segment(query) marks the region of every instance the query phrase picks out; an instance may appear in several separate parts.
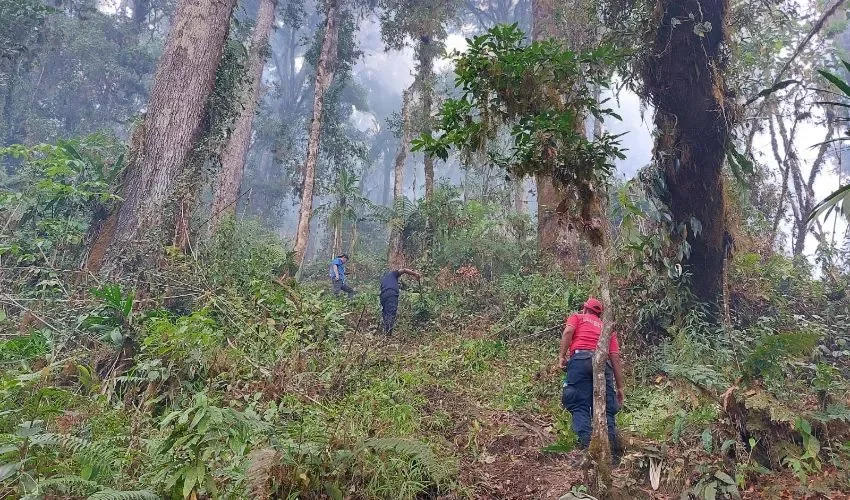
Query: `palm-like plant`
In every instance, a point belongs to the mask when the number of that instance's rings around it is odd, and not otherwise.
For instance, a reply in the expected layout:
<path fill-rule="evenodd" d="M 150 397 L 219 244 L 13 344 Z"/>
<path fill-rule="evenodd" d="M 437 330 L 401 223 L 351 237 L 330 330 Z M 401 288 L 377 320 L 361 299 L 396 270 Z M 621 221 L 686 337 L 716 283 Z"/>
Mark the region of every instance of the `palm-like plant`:
<path fill-rule="evenodd" d="M 823 200 L 814 207 L 808 219 L 810 223 L 822 216 L 828 216 L 834 212 L 842 215 L 850 222 L 850 183 L 838 189 Z M 820 74 L 839 90 L 835 94 L 843 101 L 823 101 L 816 103 L 823 105 L 850 108 L 850 103 L 846 102 L 850 99 L 850 84 L 844 79 L 839 76 L 824 70 L 819 70 Z M 844 135 L 827 142 L 840 142 L 850 140 L 850 130 L 846 130 Z M 843 66 L 850 74 L 850 63 L 842 61 Z M 848 121 L 849 119 L 842 119 L 842 121 Z"/>
<path fill-rule="evenodd" d="M 357 242 L 357 235 L 358 223 L 366 220 L 375 209 L 374 205 L 362 192 L 360 185 L 360 178 L 355 174 L 345 169 L 339 169 L 334 188 L 334 199 L 330 202 L 319 207 L 319 210 L 327 212 L 327 221 L 333 232 L 332 250 L 334 254 L 340 253 L 342 249 L 342 234 L 346 223 L 351 223 L 352 235 L 348 252 L 352 254 Z"/>

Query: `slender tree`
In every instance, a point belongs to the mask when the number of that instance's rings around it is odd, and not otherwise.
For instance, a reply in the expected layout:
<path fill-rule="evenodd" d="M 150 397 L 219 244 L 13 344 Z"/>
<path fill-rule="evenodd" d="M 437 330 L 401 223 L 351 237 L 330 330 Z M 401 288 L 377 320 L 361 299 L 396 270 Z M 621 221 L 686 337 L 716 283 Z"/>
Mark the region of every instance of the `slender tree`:
<path fill-rule="evenodd" d="M 434 62 L 437 48 L 433 41 L 434 34 L 424 32 L 420 34 L 420 39 L 417 49 L 418 63 L 417 84 L 421 98 L 421 124 L 423 133 L 430 133 L 433 109 L 433 95 L 435 83 Z M 433 199 L 435 181 L 434 160 L 430 155 L 424 155 L 425 200 Z"/>
<path fill-rule="evenodd" d="M 243 109 L 236 121 L 234 129 L 225 146 L 221 156 L 221 168 L 217 175 L 214 189 L 209 226 L 209 232 L 212 236 L 217 230 L 223 215 L 234 211 L 250 145 L 254 118 L 261 93 L 263 68 L 268 55 L 268 40 L 274 23 L 277 0 L 261 0 L 251 41 L 248 64 L 248 81 L 242 97 Z"/>
<path fill-rule="evenodd" d="M 96 269 L 102 262 L 107 273 L 123 272 L 121 263 L 131 257 L 139 257 L 142 243 L 160 240 L 158 236 L 151 238 L 161 232 L 166 205 L 172 193 L 175 182 L 197 142 L 206 102 L 214 87 L 216 74 L 230 27 L 230 19 L 236 0 L 183 0 L 177 9 L 153 83 L 146 116 L 134 134 L 135 140 L 131 145 L 130 163 L 122 191 L 122 202 L 115 215 L 104 223 L 92 249 L 89 261 Z"/>
<path fill-rule="evenodd" d="M 402 114 L 401 137 L 394 165 L 394 186 L 393 191 L 394 207 L 397 212 L 403 199 L 403 185 L 404 169 L 408 152 L 412 138 L 413 127 L 411 121 L 412 95 L 412 88 L 404 90 L 403 97 Z M 403 244 L 401 232 L 401 222 L 392 221 L 388 249 L 388 264 L 391 269 L 396 269 L 406 266 L 406 261 L 403 250 Z"/>
<path fill-rule="evenodd" d="M 336 0 L 330 0 L 327 6 L 323 37 L 319 57 L 316 65 L 315 84 L 312 118 L 309 130 L 306 158 L 302 172 L 302 182 L 301 205 L 299 211 L 299 218 L 294 249 L 296 262 L 301 266 L 305 256 L 310 234 L 310 221 L 312 217 L 316 167 L 318 160 L 324 102 L 325 94 L 333 79 L 337 52 L 338 28 L 338 16 L 339 6 Z"/>
<path fill-rule="evenodd" d="M 434 68 L 435 59 L 443 49 L 444 41 L 447 35 L 446 27 L 461 6 L 459 0 L 381 0 L 381 29 L 382 37 L 388 49 L 400 50 L 411 42 L 415 48 L 417 64 L 415 85 L 419 98 L 420 109 L 415 120 L 421 131 L 430 131 L 432 124 L 435 79 Z M 426 155 L 424 162 L 425 197 L 428 201 L 433 197 L 435 181 L 434 160 Z"/>

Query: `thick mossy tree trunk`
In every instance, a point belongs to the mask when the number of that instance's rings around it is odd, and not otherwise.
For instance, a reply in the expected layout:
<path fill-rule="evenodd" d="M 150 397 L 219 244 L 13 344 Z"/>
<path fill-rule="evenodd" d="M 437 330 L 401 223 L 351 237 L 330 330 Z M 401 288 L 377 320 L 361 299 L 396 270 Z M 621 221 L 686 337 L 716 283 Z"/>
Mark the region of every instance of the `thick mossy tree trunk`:
<path fill-rule="evenodd" d="M 653 16 L 655 33 L 642 69 L 645 90 L 656 110 L 655 122 L 658 133 L 654 151 L 655 160 L 665 174 L 669 196 L 668 204 L 676 223 L 684 223 L 688 226 L 681 236 L 690 246 L 690 253 L 684 263 L 692 278 L 692 290 L 696 297 L 707 302 L 715 302 L 722 286 L 724 238 L 726 230 L 726 202 L 724 196 L 722 168 L 735 111 L 732 102 L 727 100 L 723 57 L 721 51 L 725 36 L 728 5 L 726 0 L 659 0 Z"/>
<path fill-rule="evenodd" d="M 248 64 L 248 81 L 242 97 L 243 109 L 236 121 L 233 131 L 221 154 L 221 168 L 216 178 L 213 196 L 208 232 L 211 237 L 215 234 L 224 215 L 234 212 L 243 175 L 247 156 L 250 145 L 254 118 L 261 94 L 262 73 L 269 52 L 268 41 L 274 22 L 277 0 L 261 0 L 255 25 L 252 36 Z"/>
<path fill-rule="evenodd" d="M 552 260 L 564 271 L 576 271 L 580 267 L 579 252 L 579 234 L 569 223 L 568 211 L 572 208 L 568 200 L 568 194 L 562 185 L 554 179 L 551 174 L 538 173 L 535 178 L 537 192 L 538 250 L 541 255 Z M 562 41 L 571 50 L 586 49 L 590 40 L 587 34 L 595 24 L 588 16 L 590 9 L 584 0 L 577 0 L 569 2 L 557 2 L 553 0 L 533 0 L 532 5 L 532 16 L 533 20 L 532 37 L 534 41 L 552 39 Z M 577 127 L 584 129 L 583 121 L 579 120 Z"/>
<path fill-rule="evenodd" d="M 164 215 L 176 181 L 197 143 L 207 100 L 214 87 L 216 72 L 221 60 L 230 25 L 230 18 L 237 0 L 183 0 L 177 9 L 151 89 L 148 110 L 141 127 L 139 140 L 132 144 L 129 166 L 121 196 L 123 201 L 118 209 L 114 222 L 104 225 L 95 241 L 91 255 L 104 258 L 89 259 L 89 263 L 109 274 L 127 274 L 155 254 L 162 237 Z M 142 249 L 145 243 L 152 243 L 154 248 Z"/>
<path fill-rule="evenodd" d="M 313 209 L 313 200 L 316 168 L 318 159 L 325 94 L 333 79 L 337 52 L 338 30 L 338 3 L 333 1 L 328 4 L 327 14 L 322 44 L 316 67 L 312 120 L 310 125 L 306 158 L 302 173 L 302 195 L 294 251 L 295 262 L 302 267 L 309 239 L 310 225 Z"/>
<path fill-rule="evenodd" d="M 404 170 L 408 152 L 412 138 L 412 89 L 410 88 L 403 92 L 402 119 L 402 134 L 400 140 L 398 152 L 395 159 L 394 172 L 394 182 L 393 191 L 394 207 L 398 209 L 399 203 L 403 196 L 403 188 Z M 406 260 L 403 250 L 402 231 L 399 223 L 392 223 L 391 228 L 388 249 L 388 265 L 390 269 L 399 269 L 406 266 Z"/>

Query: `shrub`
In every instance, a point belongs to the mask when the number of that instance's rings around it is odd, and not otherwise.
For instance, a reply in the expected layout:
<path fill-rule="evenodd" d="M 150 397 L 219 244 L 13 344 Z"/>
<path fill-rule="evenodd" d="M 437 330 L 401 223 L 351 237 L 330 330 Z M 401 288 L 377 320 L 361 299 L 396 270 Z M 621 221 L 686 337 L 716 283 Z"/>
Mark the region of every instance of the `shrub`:
<path fill-rule="evenodd" d="M 579 282 L 573 282 L 558 274 L 549 275 L 533 274 L 524 276 L 510 274 L 499 281 L 496 286 L 498 298 L 503 305 L 502 318 L 496 328 L 501 331 L 518 335 L 561 325 L 566 317 L 572 312 L 578 311 L 588 296 L 586 284 Z"/>
<path fill-rule="evenodd" d="M 214 284 L 230 284 L 245 288 L 256 280 L 271 280 L 285 273 L 294 276 L 297 267 L 293 260 L 293 252 L 285 248 L 280 238 L 263 227 L 256 219 L 241 219 L 237 222 L 234 217 L 227 217 L 223 221 L 213 240 L 204 250 L 201 258 L 206 275 Z"/>

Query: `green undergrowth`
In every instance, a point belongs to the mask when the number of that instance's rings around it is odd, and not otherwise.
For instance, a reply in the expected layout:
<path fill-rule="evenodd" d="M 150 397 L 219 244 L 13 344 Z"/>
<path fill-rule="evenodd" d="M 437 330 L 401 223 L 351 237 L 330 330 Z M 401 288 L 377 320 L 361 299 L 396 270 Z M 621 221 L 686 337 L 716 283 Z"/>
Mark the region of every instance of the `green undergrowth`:
<path fill-rule="evenodd" d="M 291 255 L 273 235 L 251 220 L 225 221 L 217 238 L 188 256 L 166 248 L 163 266 L 132 282 L 108 282 L 72 269 L 80 259 L 90 216 L 112 200 L 104 173 L 121 159 L 111 147 L 81 154 L 84 145 L 71 143 L 29 151 L 32 183 L 23 194 L 2 193 L 0 210 L 11 222 L 0 243 L 0 254 L 9 267 L 0 280 L 0 497 L 36 499 L 60 496 L 100 498 L 416 498 L 449 495 L 476 497 L 475 485 L 465 483 L 480 468 L 488 443 L 512 431 L 510 422 L 524 419 L 541 423 L 547 452 L 560 453 L 575 448 L 569 415 L 559 408 L 562 374 L 553 371 L 563 317 L 578 308 L 595 287 L 593 276 L 566 277 L 539 273 L 527 262 L 486 266 L 490 254 L 474 249 L 480 229 L 493 229 L 472 224 L 476 206 L 441 214 L 457 223 L 443 238 L 437 260 L 418 262 L 427 275 L 402 293 L 397 328 L 389 339 L 381 333 L 377 278 L 382 267 L 375 258 L 350 280 L 358 293 L 353 301 L 332 297 L 318 264 L 315 281 L 277 283 L 276 277 L 293 270 Z M 785 474 L 803 491 L 815 482 L 846 491 L 850 446 L 850 300 L 840 293 L 841 280 L 825 286 L 806 268 L 782 258 L 743 253 L 730 262 L 729 315 L 678 294 L 682 287 L 665 274 L 613 275 L 620 296 L 614 307 L 627 373 L 626 403 L 617 418 L 627 442 L 626 486 L 635 497 L 645 490 L 651 459 L 670 463 L 663 481 L 667 490 L 702 498 L 721 492 L 730 496 Z M 540 449 L 506 451 L 530 457 Z"/>

